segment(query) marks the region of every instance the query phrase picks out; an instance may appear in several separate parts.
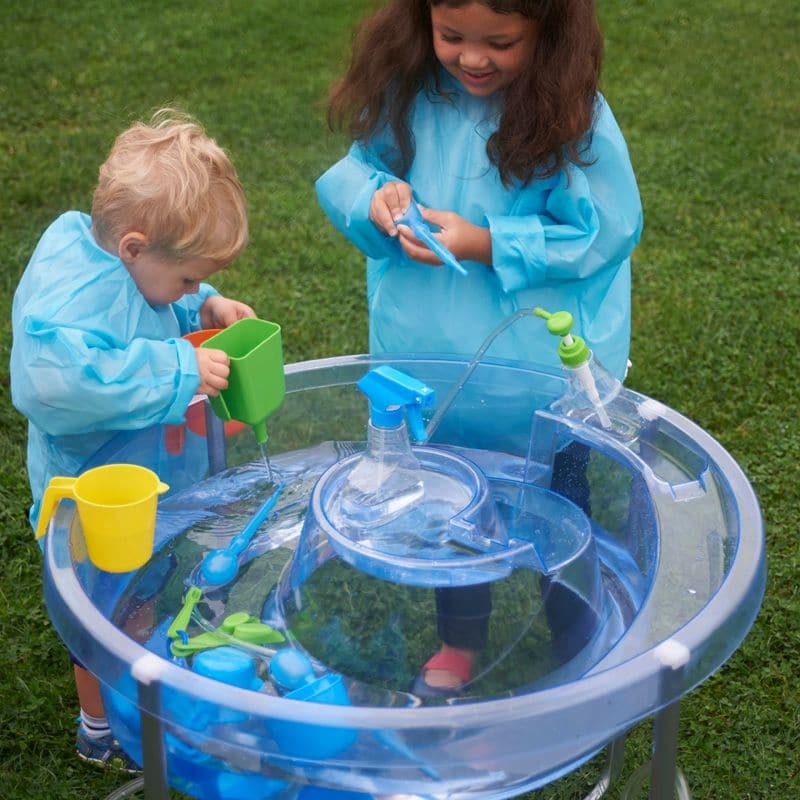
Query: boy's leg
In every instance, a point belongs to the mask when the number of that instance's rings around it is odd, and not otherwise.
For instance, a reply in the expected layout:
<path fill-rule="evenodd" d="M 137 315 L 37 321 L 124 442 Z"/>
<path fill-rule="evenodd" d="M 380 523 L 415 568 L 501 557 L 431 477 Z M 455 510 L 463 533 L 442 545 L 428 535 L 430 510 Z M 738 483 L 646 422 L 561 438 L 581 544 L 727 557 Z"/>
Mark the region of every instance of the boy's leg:
<path fill-rule="evenodd" d="M 104 766 L 109 766 L 135 774 L 141 770 L 114 738 L 107 719 L 98 680 L 71 656 L 80 708 L 80 720 L 76 740 L 76 749 L 79 757 L 88 762 Z"/>

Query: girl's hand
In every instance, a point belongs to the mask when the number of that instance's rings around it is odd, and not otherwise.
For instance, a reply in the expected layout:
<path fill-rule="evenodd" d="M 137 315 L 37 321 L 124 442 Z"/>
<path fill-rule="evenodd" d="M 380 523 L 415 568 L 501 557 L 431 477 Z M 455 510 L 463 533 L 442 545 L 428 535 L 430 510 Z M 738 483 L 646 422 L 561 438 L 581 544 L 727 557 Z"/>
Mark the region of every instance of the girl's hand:
<path fill-rule="evenodd" d="M 402 215 L 412 201 L 412 191 L 409 184 L 402 182 L 389 182 L 375 192 L 372 197 L 369 216 L 371 221 L 382 231 L 387 235 L 394 237 L 399 233 L 394 220 Z"/>
<path fill-rule="evenodd" d="M 474 225 L 454 212 L 441 211 L 419 207 L 425 221 L 441 229 L 433 235 L 461 261 L 475 261 L 490 266 L 492 262 L 491 234 L 489 228 Z M 398 228 L 402 248 L 408 257 L 417 262 L 438 266 L 442 264 L 438 258 L 426 245 L 416 238 L 409 227 L 402 225 Z"/>
<path fill-rule="evenodd" d="M 224 328 L 243 318 L 257 316 L 252 308 L 241 302 L 217 295 L 210 295 L 201 306 L 200 317 L 203 328 Z"/>
<path fill-rule="evenodd" d="M 210 396 L 217 396 L 221 390 L 226 389 L 228 385 L 229 368 L 230 358 L 224 351 L 210 348 L 194 348 L 198 364 L 200 384 L 196 392 Z"/>

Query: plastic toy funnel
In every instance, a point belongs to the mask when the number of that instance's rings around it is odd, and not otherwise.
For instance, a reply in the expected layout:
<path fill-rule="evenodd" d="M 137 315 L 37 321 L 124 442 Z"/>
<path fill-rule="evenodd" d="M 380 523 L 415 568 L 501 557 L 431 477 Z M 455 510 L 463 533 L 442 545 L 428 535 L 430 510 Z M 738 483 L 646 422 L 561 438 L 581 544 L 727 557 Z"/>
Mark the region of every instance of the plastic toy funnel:
<path fill-rule="evenodd" d="M 225 351 L 230 357 L 229 386 L 216 397 L 209 398 L 213 411 L 223 420 L 237 420 L 253 427 L 257 441 L 261 446 L 267 442 L 266 420 L 282 403 L 285 392 L 282 351 L 281 331 L 280 326 L 272 322 L 254 318 L 246 318 L 239 321 L 203 342 L 201 346 Z"/>
<path fill-rule="evenodd" d="M 446 265 L 463 275 L 468 275 L 467 271 L 456 258 L 451 251 L 433 236 L 433 232 L 423 217 L 417 204 L 413 201 L 400 217 L 394 220 L 396 224 L 410 227 L 415 236 L 419 239 Z"/>
<path fill-rule="evenodd" d="M 152 555 L 158 495 L 170 489 L 151 470 L 133 464 L 110 464 L 88 470 L 77 478 L 59 476 L 51 479 L 43 497 L 36 533 L 37 539 L 43 535 L 58 502 L 66 498 L 74 500 L 77 506 L 89 558 L 96 567 L 108 572 L 119 573 L 132 571 L 146 563 Z"/>

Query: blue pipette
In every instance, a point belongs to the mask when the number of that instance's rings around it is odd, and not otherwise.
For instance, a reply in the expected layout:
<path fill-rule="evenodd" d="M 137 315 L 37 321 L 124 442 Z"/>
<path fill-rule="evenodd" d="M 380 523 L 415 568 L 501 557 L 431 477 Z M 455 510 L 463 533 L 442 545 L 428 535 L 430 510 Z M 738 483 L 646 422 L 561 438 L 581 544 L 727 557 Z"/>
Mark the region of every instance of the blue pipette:
<path fill-rule="evenodd" d="M 435 238 L 429 226 L 424 219 L 416 203 L 412 200 L 409 206 L 401 216 L 394 220 L 395 224 L 407 225 L 418 239 L 422 241 L 442 262 L 463 275 L 468 275 L 467 271 L 455 257 L 451 251 Z"/>
<path fill-rule="evenodd" d="M 210 585 L 221 586 L 234 578 L 238 571 L 238 557 L 248 545 L 257 531 L 274 507 L 286 485 L 283 481 L 269 498 L 263 503 L 240 533 L 235 536 L 225 548 L 215 549 L 206 554 L 201 565 L 200 571 L 203 578 Z"/>

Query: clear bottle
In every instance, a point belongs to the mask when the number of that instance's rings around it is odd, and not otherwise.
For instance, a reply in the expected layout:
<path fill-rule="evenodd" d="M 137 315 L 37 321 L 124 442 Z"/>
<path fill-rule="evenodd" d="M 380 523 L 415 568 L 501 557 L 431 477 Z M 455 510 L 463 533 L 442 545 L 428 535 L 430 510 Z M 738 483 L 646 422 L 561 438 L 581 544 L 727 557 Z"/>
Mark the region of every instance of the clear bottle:
<path fill-rule="evenodd" d="M 421 413 L 422 407 L 433 404 L 434 392 L 424 384 L 397 370 L 384 366 L 371 370 L 357 385 L 370 401 L 370 419 L 368 425 L 367 449 L 347 475 L 340 496 L 340 512 L 345 521 L 354 528 L 376 528 L 391 522 L 420 504 L 424 496 L 423 471 L 411 447 L 409 425 L 416 439 L 424 440 L 425 434 Z M 404 420 L 407 413 L 409 426 Z"/>

